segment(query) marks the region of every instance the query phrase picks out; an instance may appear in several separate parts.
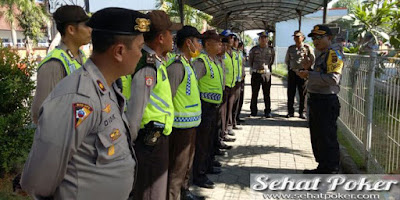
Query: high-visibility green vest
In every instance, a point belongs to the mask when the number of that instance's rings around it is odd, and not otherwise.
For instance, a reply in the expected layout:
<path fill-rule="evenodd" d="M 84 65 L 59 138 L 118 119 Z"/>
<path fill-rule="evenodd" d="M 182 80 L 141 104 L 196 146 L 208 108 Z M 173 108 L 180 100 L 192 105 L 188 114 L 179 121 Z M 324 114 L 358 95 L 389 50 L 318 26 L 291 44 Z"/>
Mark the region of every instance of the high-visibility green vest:
<path fill-rule="evenodd" d="M 126 75 L 121 77 L 122 85 L 122 93 L 126 99 L 127 100 L 129 100 L 131 95 L 132 76 L 133 75 Z"/>
<path fill-rule="evenodd" d="M 206 74 L 199 80 L 199 84 L 200 96 L 202 100 L 210 103 L 219 104 L 222 102 L 223 88 L 223 72 L 221 67 L 215 64 L 215 62 L 211 61 L 211 60 L 208 55 L 204 54 L 202 54 L 196 59 L 200 59 L 204 62 L 206 69 Z"/>
<path fill-rule="evenodd" d="M 55 59 L 60 61 L 62 63 L 67 74 L 68 75 L 69 75 L 74 71 L 80 68 L 82 66 L 81 65 L 78 61 L 71 59 L 71 58 L 64 50 L 57 48 L 56 48 L 50 52 L 42 61 L 39 65 L 38 69 L 40 69 L 40 68 L 43 64 L 51 59 Z M 82 57 L 82 63 L 83 65 L 86 61 L 87 60 L 85 54 L 84 55 L 83 51 L 79 50 L 83 56 Z"/>
<path fill-rule="evenodd" d="M 243 73 L 242 74 L 243 70 L 242 72 L 243 68 L 243 60 L 242 53 L 239 49 L 237 52 L 236 50 L 237 58 L 238 66 L 238 70 L 237 81 L 240 82 L 242 81 L 242 77 Z"/>
<path fill-rule="evenodd" d="M 154 87 L 151 92 L 149 101 L 144 111 L 141 123 L 140 128 L 144 128 L 145 125 L 152 121 L 154 121 L 165 124 L 165 127 L 163 131 L 163 135 L 168 135 L 171 133 L 174 120 L 174 105 L 172 100 L 172 96 L 170 84 L 167 73 L 166 68 L 164 64 L 157 65 L 156 83 Z"/>
<path fill-rule="evenodd" d="M 201 119 L 201 107 L 200 94 L 196 77 L 194 72 L 191 66 L 186 59 L 182 56 L 178 56 L 174 62 L 180 62 L 184 65 L 185 74 L 182 83 L 178 86 L 175 97 L 173 98 L 173 102 L 175 110 L 174 115 L 174 119 L 173 128 L 191 128 L 199 126 Z M 166 66 L 169 67 L 170 65 Z"/>
<path fill-rule="evenodd" d="M 225 81 L 225 85 L 228 87 L 233 88 L 235 85 L 237 78 L 237 66 L 238 64 L 236 60 L 236 54 L 233 50 L 232 53 L 232 58 L 226 51 L 224 60 L 225 68 L 225 76 L 226 74 Z"/>

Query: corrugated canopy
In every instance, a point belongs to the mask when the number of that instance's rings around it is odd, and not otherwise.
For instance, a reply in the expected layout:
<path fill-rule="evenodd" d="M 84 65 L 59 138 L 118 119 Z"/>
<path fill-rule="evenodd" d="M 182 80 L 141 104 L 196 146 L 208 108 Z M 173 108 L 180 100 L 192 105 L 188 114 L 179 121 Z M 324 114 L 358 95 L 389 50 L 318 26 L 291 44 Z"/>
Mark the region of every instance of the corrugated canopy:
<path fill-rule="evenodd" d="M 229 28 L 239 30 L 244 30 L 261 29 L 274 31 L 274 24 L 281 21 L 285 21 L 291 19 L 298 18 L 299 14 L 304 15 L 318 11 L 324 4 L 324 0 L 184 0 L 185 4 L 195 8 L 213 16 L 212 25 L 222 29 Z"/>

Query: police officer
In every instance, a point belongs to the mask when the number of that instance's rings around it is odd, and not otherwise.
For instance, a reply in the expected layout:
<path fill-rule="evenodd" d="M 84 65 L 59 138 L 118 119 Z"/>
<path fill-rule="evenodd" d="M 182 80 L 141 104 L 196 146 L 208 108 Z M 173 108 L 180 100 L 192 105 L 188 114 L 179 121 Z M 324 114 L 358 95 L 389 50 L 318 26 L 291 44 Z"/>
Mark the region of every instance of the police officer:
<path fill-rule="evenodd" d="M 245 73 L 245 67 L 244 63 L 246 63 L 246 59 L 244 49 L 244 45 L 242 41 L 240 41 L 238 45 L 238 50 L 240 58 L 240 63 L 242 71 L 241 70 L 240 85 L 240 94 L 239 101 L 238 110 L 236 114 L 236 124 L 239 125 L 243 122 L 245 121 L 241 119 L 240 120 L 240 115 L 244 101 L 244 96 L 245 78 L 246 74 Z"/>
<path fill-rule="evenodd" d="M 37 86 L 31 110 L 32 119 L 35 124 L 38 122 L 39 110 L 43 102 L 59 81 L 80 67 L 86 61 L 86 57 L 83 52 L 78 48 L 89 43 L 91 39 L 91 27 L 86 26 L 86 22 L 89 18 L 85 12 L 81 7 L 73 5 L 66 5 L 57 9 L 53 16 L 56 23 L 56 26 L 61 35 L 61 43 L 52 51 L 45 58 L 39 65 L 37 76 Z"/>
<path fill-rule="evenodd" d="M 206 175 L 210 160 L 214 144 L 215 135 L 218 134 L 217 122 L 217 118 L 219 106 L 222 101 L 223 89 L 223 71 L 221 66 L 216 57 L 221 50 L 222 46 L 221 38 L 215 30 L 210 30 L 203 33 L 203 39 L 202 41 L 205 53 L 200 54 L 193 63 L 193 64 L 199 83 L 202 111 L 202 120 L 196 132 L 196 146 L 193 167 L 193 183 L 200 187 L 209 188 L 215 188 L 214 184 Z M 212 168 L 211 172 L 215 174 L 222 172 L 219 168 Z"/>
<path fill-rule="evenodd" d="M 232 114 L 232 129 L 235 129 L 240 130 L 241 128 L 237 126 L 238 124 L 237 118 L 238 116 L 240 103 L 241 91 L 242 84 L 243 80 L 242 81 L 243 71 L 243 62 L 241 54 L 238 48 L 239 46 L 239 42 L 240 36 L 236 33 L 234 33 L 234 42 L 232 48 L 232 49 L 235 53 L 236 58 L 235 61 L 237 62 L 236 66 L 237 71 L 236 76 L 236 81 L 234 89 L 235 93 L 235 97 Z"/>
<path fill-rule="evenodd" d="M 225 72 L 225 99 L 222 104 L 222 120 L 224 120 L 223 125 L 222 131 L 223 137 L 222 136 L 223 141 L 229 142 L 233 142 L 237 139 L 227 136 L 229 135 L 234 136 L 234 132 L 232 131 L 233 125 L 233 115 L 235 99 L 236 93 L 235 86 L 237 78 L 238 68 L 238 57 L 236 52 L 232 48 L 234 44 L 234 33 L 229 30 L 222 31 L 221 35 L 225 37 L 227 41 L 225 44 L 225 52 L 223 62 L 224 60 Z"/>
<path fill-rule="evenodd" d="M 142 56 L 136 68 L 136 72 L 133 76 L 132 81 L 128 86 L 123 88 L 123 91 L 129 90 L 130 96 L 127 106 L 128 108 L 126 113 L 133 134 L 139 133 L 135 142 L 135 151 L 137 155 L 139 165 L 138 174 L 138 178 L 134 190 L 134 199 L 148 199 L 161 200 L 167 198 L 168 157 L 168 135 L 171 133 L 174 116 L 174 111 L 170 86 L 165 64 L 165 58 L 168 52 L 172 51 L 173 41 L 172 31 L 176 31 L 183 27 L 182 25 L 171 22 L 168 15 L 164 11 L 158 10 L 154 10 L 147 14 L 151 21 L 150 30 L 144 34 L 145 44 L 142 51 Z"/>
<path fill-rule="evenodd" d="M 249 64 L 251 68 L 251 73 L 252 75 L 251 80 L 252 94 L 250 110 L 251 108 L 251 116 L 257 116 L 257 102 L 260 85 L 262 86 L 265 106 L 264 115 L 267 119 L 268 118 L 272 117 L 271 110 L 270 90 L 271 86 L 271 77 L 272 65 L 274 61 L 275 55 L 274 49 L 268 45 L 268 33 L 265 31 L 258 33 L 259 37 L 259 44 L 251 49 L 249 55 Z"/>
<path fill-rule="evenodd" d="M 304 58 L 307 57 L 314 63 L 315 58 L 312 47 L 304 43 L 305 37 L 301 31 L 298 30 L 294 32 L 294 37 L 295 45 L 292 45 L 288 48 L 285 59 L 285 62 L 288 68 L 288 85 L 287 92 L 288 104 L 287 102 L 288 109 L 288 113 L 286 116 L 287 118 L 294 117 L 294 100 L 296 92 L 296 87 L 299 94 L 300 99 L 299 106 L 299 118 L 305 119 L 303 112 L 305 109 L 305 96 L 306 96 L 304 91 L 305 87 L 305 80 L 299 77 L 296 72 L 303 69 L 302 64 L 301 64 Z"/>
<path fill-rule="evenodd" d="M 308 104 L 309 106 L 309 123 L 312 147 L 315 159 L 318 164 L 318 168 L 311 170 L 304 170 L 304 173 L 320 173 L 325 174 L 338 173 L 339 167 L 339 146 L 337 138 L 337 126 L 336 121 L 339 115 L 340 107 L 339 101 L 337 95 L 340 89 L 339 85 L 343 66 L 343 53 L 333 48 L 332 41 L 333 36 L 331 30 L 326 26 L 317 24 L 308 36 L 312 38 L 315 48 L 321 53 L 315 60 L 314 70 L 310 71 L 312 63 L 311 59 L 307 58 L 303 60 L 303 66 L 305 70 L 297 72 L 300 77 L 308 79 L 307 90 L 309 94 Z"/>
<path fill-rule="evenodd" d="M 125 99 L 114 82 L 120 76 L 133 73 L 136 65 L 141 56 L 141 49 L 144 43 L 142 32 L 148 31 L 150 20 L 143 14 L 136 11 L 120 8 L 106 8 L 95 13 L 87 24 L 92 28 L 93 54 L 83 67 L 61 81 L 50 94 L 41 107 L 38 125 L 31 151 L 25 165 L 21 181 L 22 188 L 37 199 L 110 199 L 127 200 L 135 182 L 136 161 L 127 120 L 124 111 Z"/>
<path fill-rule="evenodd" d="M 197 79 L 191 64 L 190 60 L 200 55 L 201 45 L 199 40 L 203 37 L 193 26 L 185 26 L 177 32 L 176 39 L 177 47 L 179 48 L 180 54 L 174 59 L 172 64 L 167 64 L 167 71 L 171 88 L 175 113 L 172 132 L 169 137 L 169 156 L 170 160 L 169 164 L 168 181 L 168 194 L 169 200 L 175 200 L 180 199 L 181 189 L 186 190 L 189 188 L 189 181 L 195 150 L 196 129 L 199 125 L 201 121 L 201 107 L 200 94 Z"/>

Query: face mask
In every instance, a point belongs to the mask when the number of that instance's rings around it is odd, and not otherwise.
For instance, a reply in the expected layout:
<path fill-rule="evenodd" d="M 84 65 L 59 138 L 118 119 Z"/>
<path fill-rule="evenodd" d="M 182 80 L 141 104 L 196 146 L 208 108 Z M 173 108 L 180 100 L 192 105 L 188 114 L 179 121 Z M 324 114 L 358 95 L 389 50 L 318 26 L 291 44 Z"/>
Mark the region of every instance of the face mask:
<path fill-rule="evenodd" d="M 194 47 L 195 51 L 193 52 L 190 47 L 189 45 L 189 50 L 190 52 L 189 53 L 192 58 L 195 58 L 199 56 L 200 54 L 200 52 L 195 46 L 191 40 L 189 40 L 192 46 Z"/>

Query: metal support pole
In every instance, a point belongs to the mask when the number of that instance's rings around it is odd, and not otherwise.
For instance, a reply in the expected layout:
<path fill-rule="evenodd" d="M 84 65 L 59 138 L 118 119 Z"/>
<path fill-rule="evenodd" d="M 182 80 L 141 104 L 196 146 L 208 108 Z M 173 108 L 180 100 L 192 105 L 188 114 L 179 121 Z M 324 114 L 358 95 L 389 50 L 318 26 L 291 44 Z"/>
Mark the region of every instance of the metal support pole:
<path fill-rule="evenodd" d="M 89 0 L 86 0 L 84 1 L 85 5 L 85 9 L 88 14 L 90 12 L 89 5 Z"/>
<path fill-rule="evenodd" d="M 323 17 L 323 24 L 326 24 L 327 10 L 328 0 L 324 0 L 324 4 Z"/>
<path fill-rule="evenodd" d="M 367 172 L 371 171 L 370 170 L 371 158 L 371 147 L 372 139 L 373 113 L 374 95 L 375 75 L 375 70 L 377 62 L 377 54 L 375 51 L 371 53 L 371 56 L 370 69 L 368 73 L 368 80 L 369 84 L 368 89 L 368 96 L 366 110 L 367 110 L 366 115 L 367 126 L 366 129 L 366 153 L 365 157 L 366 163 Z"/>
<path fill-rule="evenodd" d="M 299 19 L 298 24 L 299 22 L 299 26 L 298 30 L 301 30 L 301 21 L 302 19 L 301 10 L 296 9 L 296 11 L 298 15 Z"/>
<path fill-rule="evenodd" d="M 184 25 L 184 0 L 178 0 L 179 8 L 180 20 L 182 25 Z"/>

